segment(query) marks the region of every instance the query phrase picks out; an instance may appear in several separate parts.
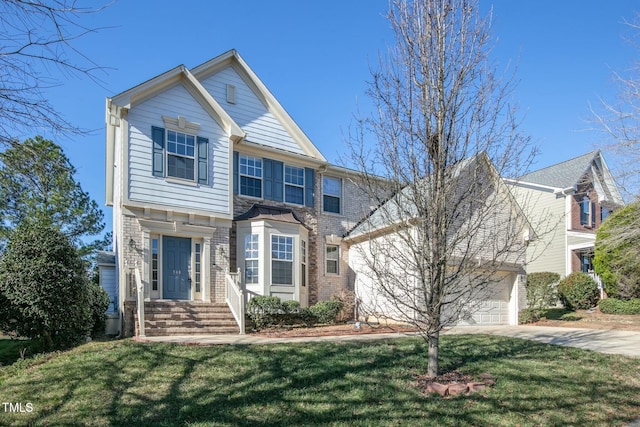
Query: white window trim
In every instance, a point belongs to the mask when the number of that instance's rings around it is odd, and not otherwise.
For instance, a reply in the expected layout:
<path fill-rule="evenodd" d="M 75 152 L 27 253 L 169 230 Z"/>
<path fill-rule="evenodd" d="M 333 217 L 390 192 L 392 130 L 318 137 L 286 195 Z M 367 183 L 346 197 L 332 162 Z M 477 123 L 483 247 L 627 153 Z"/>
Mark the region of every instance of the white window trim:
<path fill-rule="evenodd" d="M 343 202 L 343 196 L 344 192 L 343 183 L 343 179 L 338 177 L 332 176 L 323 175 L 322 178 L 322 213 L 332 215 L 342 216 L 344 211 Z M 324 178 L 338 180 L 340 185 L 340 195 L 338 196 L 331 194 L 325 193 Z M 325 210 L 324 196 L 326 195 L 330 197 L 335 197 L 339 198 L 339 212 L 333 212 Z"/>
<path fill-rule="evenodd" d="M 325 275 L 334 276 L 340 276 L 340 253 L 341 255 L 340 245 L 326 243 L 325 248 L 325 252 L 324 250 L 325 256 Z M 328 256 L 328 250 L 330 246 L 336 248 L 336 259 L 330 259 Z M 328 272 L 328 261 L 336 262 L 336 272 Z"/>
<path fill-rule="evenodd" d="M 165 171 L 165 179 L 168 181 L 176 181 L 182 183 L 193 183 L 197 186 L 198 166 L 198 138 L 197 134 L 191 134 L 181 130 L 165 129 L 165 148 L 164 153 Z M 193 137 L 194 141 L 193 149 L 194 153 L 192 156 L 175 153 L 169 151 L 169 132 L 173 132 Z M 193 178 L 185 178 L 169 175 L 169 156 L 179 157 L 192 160 L 193 162 Z"/>
<path fill-rule="evenodd" d="M 264 190 L 263 186 L 264 180 L 264 159 L 262 158 L 240 153 L 238 159 L 238 195 L 245 197 L 262 200 L 264 195 Z M 246 194 L 242 193 L 242 187 L 241 182 L 243 176 L 249 178 L 256 179 L 260 180 L 261 195 L 260 197 Z M 260 160 L 260 177 L 244 174 L 242 172 L 242 158 Z"/>
<path fill-rule="evenodd" d="M 260 242 L 261 238 L 260 234 L 256 233 L 249 233 L 244 236 L 244 254 L 243 254 L 245 266 L 245 281 L 247 285 L 254 286 L 260 284 Z M 247 261 L 257 261 L 257 282 L 246 282 Z M 247 258 L 247 252 L 246 248 L 247 238 L 253 239 L 255 237 L 256 241 L 254 242 L 257 244 L 257 248 L 256 252 L 257 254 L 256 258 Z"/>
<path fill-rule="evenodd" d="M 297 286 L 295 263 L 296 259 L 296 236 L 289 235 L 283 234 L 271 233 L 269 240 L 269 252 L 270 274 L 270 278 L 271 286 Z M 281 259 L 275 259 L 273 256 L 273 251 L 272 246 L 274 237 L 282 237 L 286 238 L 291 239 L 291 260 Z M 288 284 L 284 283 L 274 283 L 273 275 L 274 277 L 273 268 L 273 261 L 278 261 L 289 262 L 291 266 L 291 279 L 292 283 Z"/>
<path fill-rule="evenodd" d="M 305 202 L 305 171 L 304 167 L 297 166 L 288 164 L 283 164 L 283 200 L 285 203 L 297 206 L 304 206 Z M 286 187 L 289 186 L 299 188 L 302 190 L 302 203 L 297 203 L 286 200 Z M 297 169 L 302 170 L 302 185 L 287 182 L 286 168 L 288 167 Z"/>

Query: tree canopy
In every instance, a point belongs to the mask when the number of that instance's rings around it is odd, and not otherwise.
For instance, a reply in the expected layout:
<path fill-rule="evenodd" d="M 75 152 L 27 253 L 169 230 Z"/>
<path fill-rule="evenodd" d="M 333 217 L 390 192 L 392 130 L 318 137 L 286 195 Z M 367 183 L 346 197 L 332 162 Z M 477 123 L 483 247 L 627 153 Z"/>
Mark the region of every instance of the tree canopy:
<path fill-rule="evenodd" d="M 603 281 L 608 296 L 623 299 L 640 298 L 640 240 L 639 236 L 640 224 L 640 202 L 635 202 L 613 212 L 601 225 L 596 236 L 594 260 L 594 269 Z"/>
<path fill-rule="evenodd" d="M 98 206 L 74 179 L 75 170 L 61 148 L 51 141 L 38 136 L 15 144 L 0 154 L 0 238 L 6 240 L 17 226 L 24 223 L 40 223 L 57 228 L 73 242 L 80 247 L 83 243 L 81 239 L 99 234 L 104 229 L 103 213 Z"/>

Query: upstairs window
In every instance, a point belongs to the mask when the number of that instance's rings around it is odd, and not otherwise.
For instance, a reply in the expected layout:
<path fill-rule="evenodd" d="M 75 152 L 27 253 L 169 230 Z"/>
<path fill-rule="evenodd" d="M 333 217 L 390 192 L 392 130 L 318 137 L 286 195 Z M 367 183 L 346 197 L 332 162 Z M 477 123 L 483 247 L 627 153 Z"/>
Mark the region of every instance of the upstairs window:
<path fill-rule="evenodd" d="M 167 176 L 190 180 L 194 180 L 195 146 L 195 136 L 179 132 L 169 130 L 167 133 Z"/>
<path fill-rule="evenodd" d="M 240 155 L 239 160 L 240 186 L 240 194 L 260 198 L 262 197 L 262 159 L 243 155 Z"/>
<path fill-rule="evenodd" d="M 285 202 L 301 205 L 304 205 L 304 189 L 305 191 L 304 182 L 305 170 L 302 168 L 285 165 Z"/>
<path fill-rule="evenodd" d="M 611 212 L 610 210 L 602 206 L 600 208 L 600 219 L 601 223 L 608 217 Z"/>
<path fill-rule="evenodd" d="M 192 134 L 171 129 L 166 130 L 162 128 L 153 126 L 152 131 L 152 176 L 176 178 L 189 181 L 196 181 L 200 184 L 208 184 L 208 174 L 209 170 L 208 159 L 208 139 Z M 183 128 L 197 132 L 197 125 L 187 124 Z M 181 120 L 172 120 L 179 124 Z M 171 118 L 163 118 L 171 122 Z"/>
<path fill-rule="evenodd" d="M 339 178 L 326 177 L 326 175 L 323 179 L 323 211 L 333 213 L 341 213 L 341 197 L 342 184 Z"/>

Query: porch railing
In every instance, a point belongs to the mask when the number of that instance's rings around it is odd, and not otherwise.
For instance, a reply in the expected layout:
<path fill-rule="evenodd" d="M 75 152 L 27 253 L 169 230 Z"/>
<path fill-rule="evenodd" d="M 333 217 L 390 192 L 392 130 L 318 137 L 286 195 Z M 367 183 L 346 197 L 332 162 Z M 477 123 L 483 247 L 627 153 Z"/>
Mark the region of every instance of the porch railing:
<path fill-rule="evenodd" d="M 226 276 L 226 301 L 239 327 L 241 336 L 245 334 L 245 296 L 240 284 L 240 280 L 241 276 L 240 269 L 239 269 L 234 273 L 227 271 Z"/>
<path fill-rule="evenodd" d="M 139 270 L 137 267 L 134 271 L 135 279 L 136 296 L 137 296 L 136 302 L 138 319 L 139 337 L 145 337 L 145 330 L 144 307 L 144 287 L 141 279 L 141 275 Z"/>
<path fill-rule="evenodd" d="M 604 286 L 602 281 L 600 277 L 592 270 L 591 269 L 588 273 L 597 284 L 599 292 L 600 292 L 600 299 L 604 299 Z"/>

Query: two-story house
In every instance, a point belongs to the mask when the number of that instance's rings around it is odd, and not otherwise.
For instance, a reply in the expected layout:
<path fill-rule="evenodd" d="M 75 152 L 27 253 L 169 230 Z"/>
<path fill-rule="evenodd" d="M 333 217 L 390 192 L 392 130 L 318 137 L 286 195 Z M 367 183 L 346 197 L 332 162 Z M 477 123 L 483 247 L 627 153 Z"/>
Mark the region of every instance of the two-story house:
<path fill-rule="evenodd" d="M 593 273 L 593 254 L 597 229 L 611 211 L 623 205 L 623 200 L 619 190 L 601 152 L 597 150 L 569 160 L 528 173 L 517 180 L 508 180 L 516 197 L 536 228 L 539 238 L 529 246 L 527 257 L 527 272 L 556 272 L 562 277 L 577 271 Z"/>
<path fill-rule="evenodd" d="M 122 335 L 133 335 L 136 315 L 143 317 L 144 330 L 137 333 L 157 333 L 224 332 L 236 329 L 234 321 L 220 322 L 227 309 L 229 279 L 238 268 L 243 276 L 234 278 L 251 295 L 275 295 L 284 300 L 297 300 L 304 306 L 330 297 L 349 286 L 347 248 L 340 237 L 372 207 L 351 188 L 350 171 L 329 164 L 323 156 L 237 52 L 232 50 L 192 69 L 181 65 L 108 99 L 106 103 L 106 204 L 113 207 L 113 244 L 115 255 L 114 277 Z"/>

